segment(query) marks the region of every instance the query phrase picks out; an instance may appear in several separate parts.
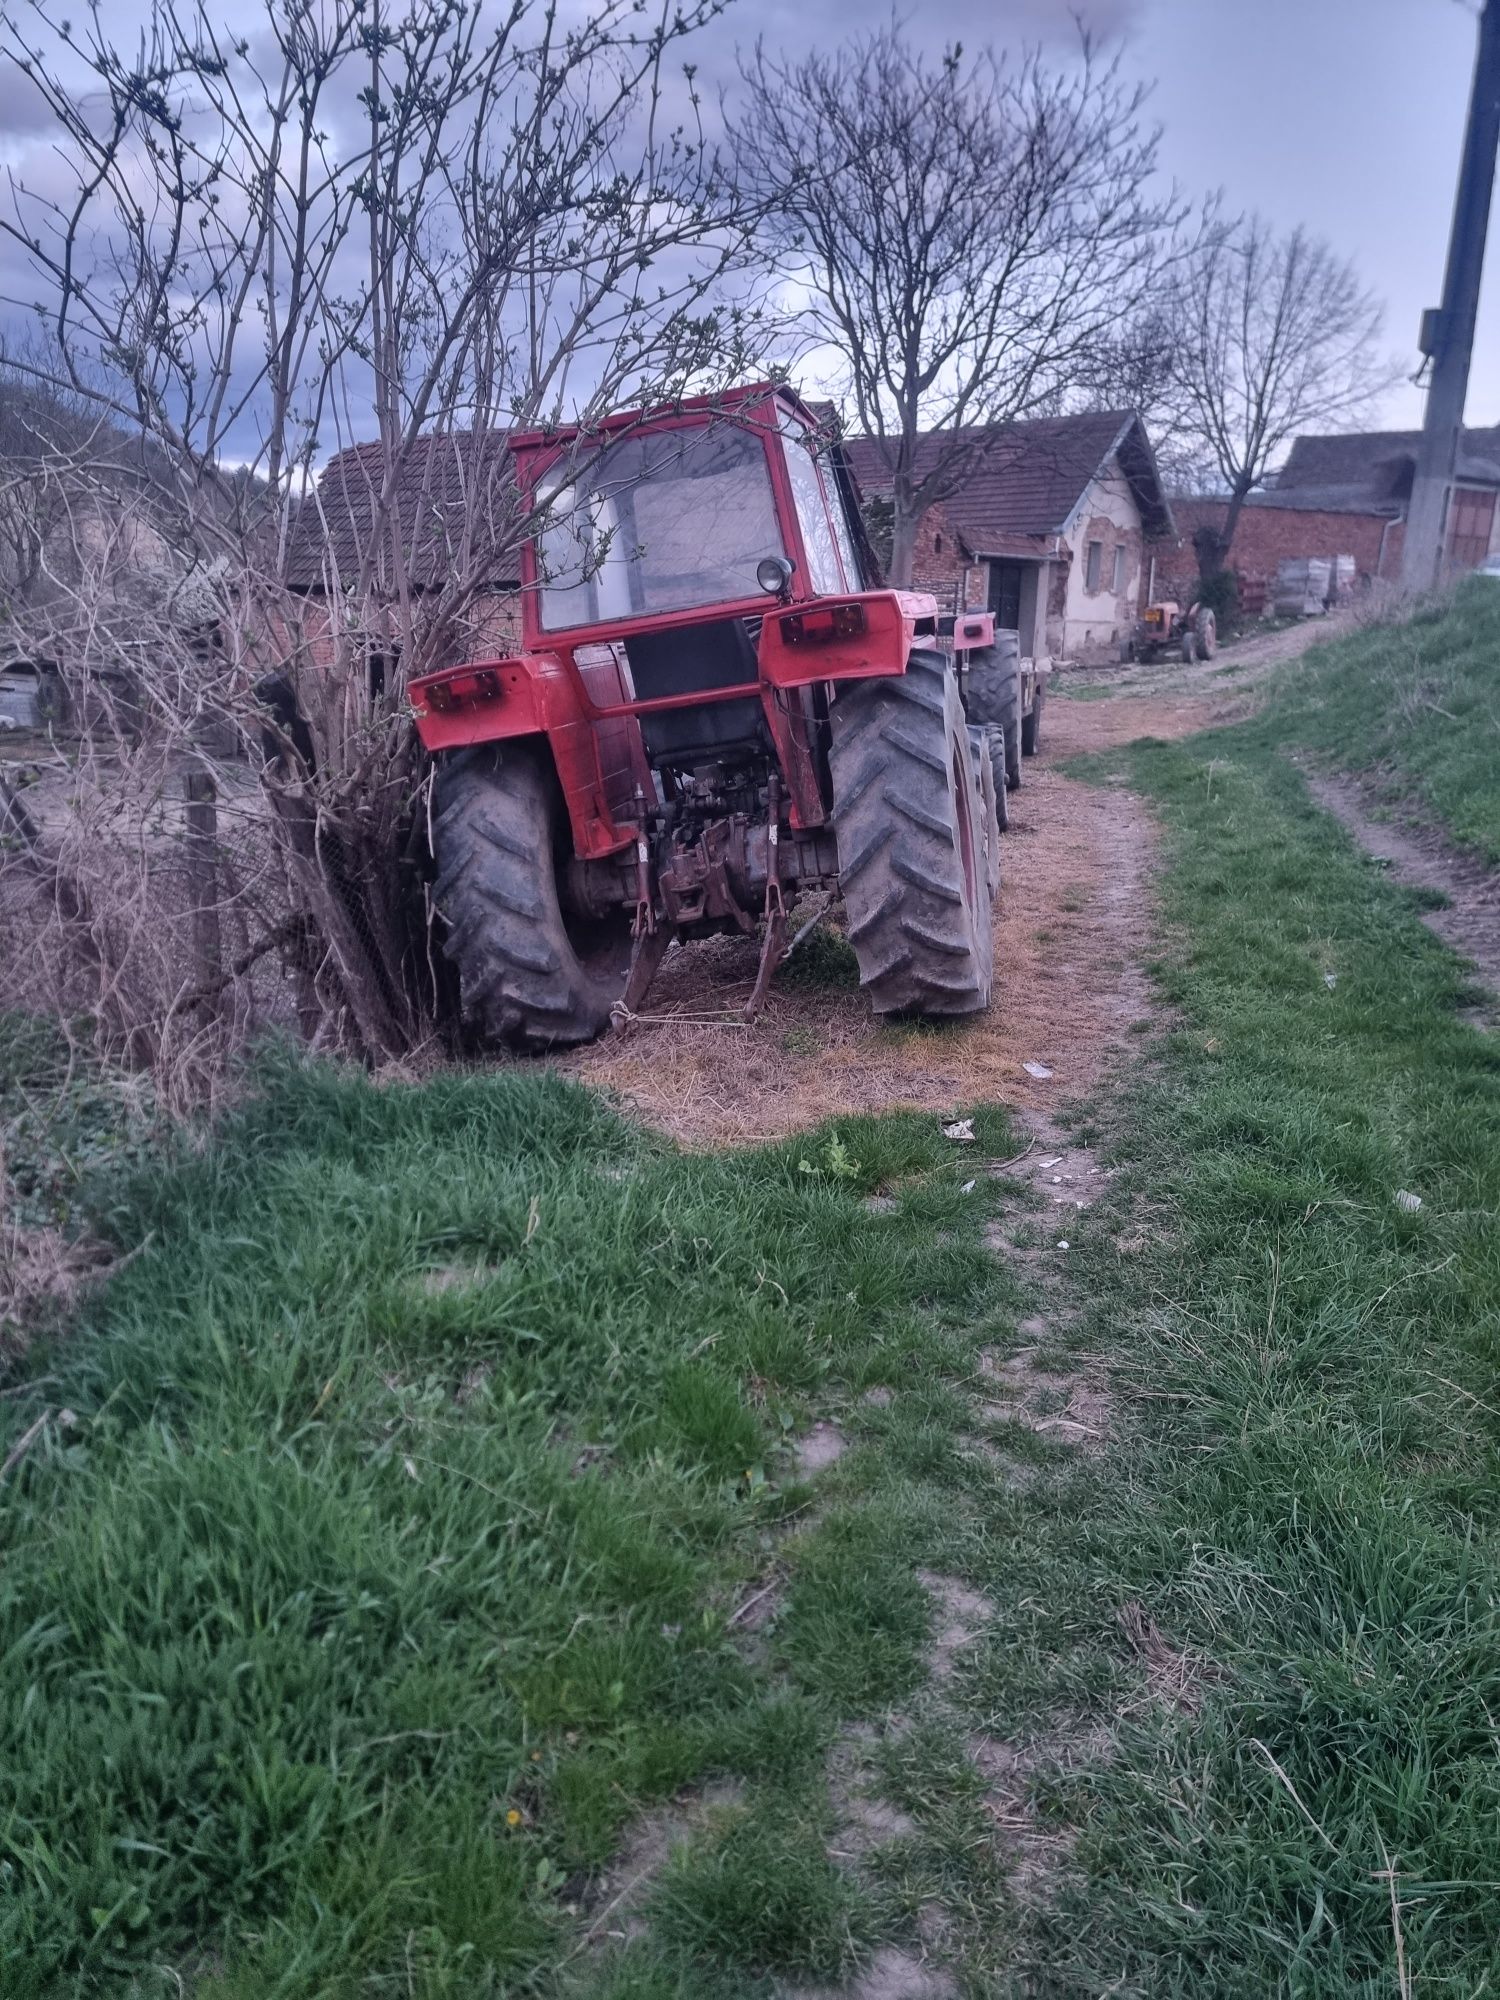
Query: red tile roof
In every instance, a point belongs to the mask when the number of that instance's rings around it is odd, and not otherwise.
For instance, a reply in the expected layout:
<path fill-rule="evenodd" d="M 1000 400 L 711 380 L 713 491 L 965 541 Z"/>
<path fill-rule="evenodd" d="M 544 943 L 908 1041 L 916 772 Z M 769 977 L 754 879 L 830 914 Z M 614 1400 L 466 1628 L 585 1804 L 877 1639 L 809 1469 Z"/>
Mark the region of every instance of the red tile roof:
<path fill-rule="evenodd" d="M 1421 434 L 1414 432 L 1372 432 L 1298 436 L 1270 493 L 1278 495 L 1316 491 L 1330 504 L 1373 506 L 1405 501 L 1409 496 Z M 1478 485 L 1500 485 L 1500 427 L 1470 428 L 1463 430 L 1458 456 L 1457 475 L 1462 482 Z"/>
<path fill-rule="evenodd" d="M 513 587 L 517 578 L 515 474 L 504 433 L 437 433 L 417 439 L 405 452 L 391 505 L 399 525 L 410 583 L 418 590 L 431 588 L 456 565 L 468 570 L 493 564 L 496 573 L 486 580 L 495 588 Z M 380 506 L 382 447 L 376 442 L 345 449 L 331 460 L 318 481 L 317 492 L 302 502 L 294 525 L 288 560 L 288 579 L 295 588 L 316 589 L 353 579 L 371 547 Z M 387 545 L 376 550 L 381 586 L 394 588 L 387 537 L 380 538 Z"/>
<path fill-rule="evenodd" d="M 958 433 L 973 452 L 944 507 L 949 521 L 975 556 L 1046 553 L 1046 544 L 1060 531 L 1108 459 L 1117 455 L 1136 493 L 1148 534 L 1170 533 L 1171 519 L 1150 445 L 1140 418 L 1130 412 L 1112 411 L 1024 421 L 1000 427 L 967 427 Z M 848 438 L 843 446 L 863 490 L 870 494 L 889 493 L 892 481 L 888 448 L 876 438 Z M 919 476 L 938 463 L 951 434 L 930 432 L 918 440 L 917 469 Z"/>

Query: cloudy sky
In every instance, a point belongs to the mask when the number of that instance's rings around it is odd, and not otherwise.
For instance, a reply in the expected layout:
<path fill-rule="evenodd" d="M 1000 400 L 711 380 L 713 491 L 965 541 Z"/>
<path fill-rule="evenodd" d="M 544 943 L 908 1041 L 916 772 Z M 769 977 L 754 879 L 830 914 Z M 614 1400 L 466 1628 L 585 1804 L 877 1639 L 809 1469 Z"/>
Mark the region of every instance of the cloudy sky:
<path fill-rule="evenodd" d="M 1352 258 L 1386 306 L 1386 343 L 1407 374 L 1416 368 L 1415 333 L 1421 309 L 1438 300 L 1474 48 L 1476 0 L 905 0 L 899 9 L 911 32 L 939 45 L 950 36 L 1004 47 L 1041 39 L 1062 53 L 1075 38 L 1074 11 L 1121 43 L 1127 68 L 1156 85 L 1154 108 L 1164 128 L 1163 163 L 1185 192 L 1196 196 L 1221 188 L 1229 211 L 1257 208 L 1279 226 L 1306 224 Z M 867 0 L 735 0 L 699 52 L 705 84 L 733 79 L 736 51 L 760 35 L 789 52 L 858 31 L 878 16 Z M 0 63 L 0 163 L 22 173 L 57 171 L 24 80 Z M 1470 422 L 1500 422 L 1500 280 L 1492 272 L 1480 325 L 1470 397 Z M 1389 394 L 1380 415 L 1392 425 L 1420 422 L 1421 393 L 1404 385 Z M 139 0 L 103 0 L 102 17 L 127 42 L 144 9 Z"/>
<path fill-rule="evenodd" d="M 1305 222 L 1352 257 L 1386 305 L 1387 343 L 1410 373 L 1418 362 L 1414 341 L 1421 310 L 1439 299 L 1474 54 L 1475 0 L 1156 0 L 1141 0 L 1128 11 L 1130 59 L 1159 83 L 1157 107 L 1165 128 L 1164 157 L 1185 185 L 1223 187 L 1232 207 L 1258 207 L 1282 225 Z M 1492 267 L 1482 305 L 1470 392 L 1469 421 L 1500 422 L 1500 275 Z M 1390 395 L 1383 415 L 1392 425 L 1421 422 L 1422 393 L 1408 385 Z"/>
<path fill-rule="evenodd" d="M 1157 87 L 1153 104 L 1164 131 L 1163 160 L 1184 188 L 1195 193 L 1222 187 L 1230 210 L 1258 208 L 1281 226 L 1304 223 L 1352 258 L 1386 306 L 1386 342 L 1408 376 L 1417 369 L 1416 332 L 1422 308 L 1438 303 L 1474 53 L 1478 0 L 1082 0 L 1082 10 L 1100 30 L 1124 36 L 1127 64 Z M 902 11 L 912 27 L 935 39 L 957 34 L 970 44 L 1053 37 L 1061 48 L 1073 35 L 1075 0 L 923 0 Z M 1470 422 L 1500 423 L 1500 272 L 1492 268 L 1481 315 L 1468 405 Z M 871 17 L 859 0 L 775 0 L 753 9 L 755 23 L 767 36 L 804 37 L 821 16 L 832 33 Z M 1389 426 L 1420 424 L 1422 392 L 1405 385 L 1388 396 L 1380 414 Z M 753 14 L 750 0 L 730 15 L 742 39 Z"/>

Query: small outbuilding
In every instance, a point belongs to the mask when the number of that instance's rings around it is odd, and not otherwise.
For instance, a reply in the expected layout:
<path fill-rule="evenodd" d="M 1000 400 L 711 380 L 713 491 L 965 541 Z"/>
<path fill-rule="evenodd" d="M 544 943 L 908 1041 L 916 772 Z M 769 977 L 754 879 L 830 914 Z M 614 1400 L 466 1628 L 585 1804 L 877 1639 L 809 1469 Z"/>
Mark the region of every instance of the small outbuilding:
<path fill-rule="evenodd" d="M 1112 661 L 1150 592 L 1154 551 L 1174 544 L 1174 522 L 1145 425 L 1134 412 L 1112 411 L 972 428 L 958 433 L 969 447 L 948 496 L 930 507 L 919 533 L 914 575 L 916 587 L 933 591 L 948 608 L 993 610 L 999 626 L 1018 631 L 1022 655 Z M 854 437 L 844 445 L 863 495 L 879 502 L 892 492 L 888 447 L 878 439 Z M 952 434 L 928 435 L 919 441 L 918 472 L 938 462 Z"/>

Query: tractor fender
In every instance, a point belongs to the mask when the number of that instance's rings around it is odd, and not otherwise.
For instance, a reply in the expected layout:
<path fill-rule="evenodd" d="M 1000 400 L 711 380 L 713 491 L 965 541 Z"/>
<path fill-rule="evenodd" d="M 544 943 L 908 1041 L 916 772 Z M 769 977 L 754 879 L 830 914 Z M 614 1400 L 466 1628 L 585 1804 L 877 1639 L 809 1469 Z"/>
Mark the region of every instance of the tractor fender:
<path fill-rule="evenodd" d="M 575 853 L 580 859 L 600 859 L 627 849 L 635 839 L 634 826 L 616 819 L 613 805 L 651 777 L 639 753 L 639 728 L 631 718 L 615 718 L 607 725 L 590 719 L 575 675 L 560 656 L 538 653 L 497 660 L 473 662 L 414 679 L 410 689 L 417 732 L 425 750 L 434 755 L 530 737 L 545 737 L 569 817 Z M 619 768 L 607 775 L 601 763 L 601 743 L 607 740 Z"/>

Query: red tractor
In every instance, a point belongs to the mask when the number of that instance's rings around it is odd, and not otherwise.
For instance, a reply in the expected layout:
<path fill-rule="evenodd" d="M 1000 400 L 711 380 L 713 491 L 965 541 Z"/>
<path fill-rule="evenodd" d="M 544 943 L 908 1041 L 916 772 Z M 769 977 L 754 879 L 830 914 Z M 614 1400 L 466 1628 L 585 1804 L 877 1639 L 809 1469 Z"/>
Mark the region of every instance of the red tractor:
<path fill-rule="evenodd" d="M 1121 664 L 1156 662 L 1164 652 L 1175 651 L 1186 664 L 1211 660 L 1217 651 L 1216 617 L 1212 609 L 1195 602 L 1184 611 L 1175 601 L 1164 600 L 1148 605 L 1121 646 Z"/>
<path fill-rule="evenodd" d="M 789 391 L 759 386 L 581 430 L 519 435 L 511 441 L 521 491 L 538 524 L 522 555 L 522 650 L 516 657 L 477 660 L 415 679 L 411 692 L 420 739 L 436 760 L 436 894 L 467 1015 L 492 1035 L 532 1048 L 587 1040 L 637 1006 L 670 940 L 765 927 L 753 1010 L 786 947 L 788 910 L 801 891 L 841 891 L 862 982 L 879 1014 L 963 1016 L 988 1006 L 993 982 L 992 904 L 999 883 L 996 769 L 1004 782 L 1003 732 L 969 723 L 965 699 L 986 719 L 1006 707 L 1018 662 L 995 649 L 989 614 L 941 619 L 932 596 L 868 586 L 872 571 L 840 455 L 819 449 L 815 418 Z"/>

